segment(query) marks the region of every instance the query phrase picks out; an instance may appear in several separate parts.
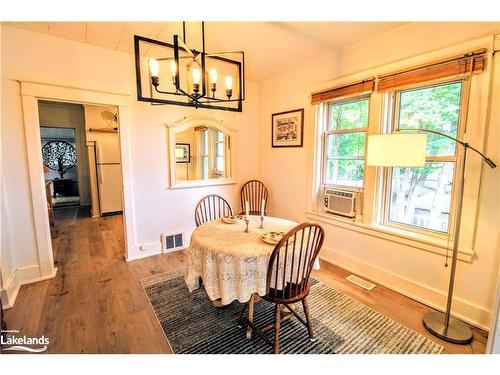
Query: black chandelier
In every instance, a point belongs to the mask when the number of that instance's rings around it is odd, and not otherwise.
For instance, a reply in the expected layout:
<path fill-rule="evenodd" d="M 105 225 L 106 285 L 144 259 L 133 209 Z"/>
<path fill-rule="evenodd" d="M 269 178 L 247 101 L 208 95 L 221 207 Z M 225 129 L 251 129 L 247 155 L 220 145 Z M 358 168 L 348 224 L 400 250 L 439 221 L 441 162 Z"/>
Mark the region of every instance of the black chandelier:
<path fill-rule="evenodd" d="M 186 43 L 186 23 L 182 22 L 183 34 L 182 39 L 177 35 L 173 35 L 173 44 L 135 35 L 134 44 L 138 100 L 148 102 L 152 104 L 168 104 L 242 112 L 242 102 L 245 98 L 244 51 L 207 53 L 205 49 L 205 24 L 201 21 L 201 51 L 188 47 Z M 219 80 L 224 81 L 223 85 L 219 84 Z"/>

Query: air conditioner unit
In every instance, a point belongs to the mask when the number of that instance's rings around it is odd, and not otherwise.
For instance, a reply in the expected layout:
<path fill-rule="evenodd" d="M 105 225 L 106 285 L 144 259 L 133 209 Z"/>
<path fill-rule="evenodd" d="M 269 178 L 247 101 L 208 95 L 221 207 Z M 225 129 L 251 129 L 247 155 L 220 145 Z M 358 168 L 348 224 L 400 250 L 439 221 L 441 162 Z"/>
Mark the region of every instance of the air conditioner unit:
<path fill-rule="evenodd" d="M 330 188 L 326 188 L 324 192 L 324 206 L 327 212 L 336 214 L 352 218 L 356 216 L 355 202 L 356 200 L 356 192 Z"/>

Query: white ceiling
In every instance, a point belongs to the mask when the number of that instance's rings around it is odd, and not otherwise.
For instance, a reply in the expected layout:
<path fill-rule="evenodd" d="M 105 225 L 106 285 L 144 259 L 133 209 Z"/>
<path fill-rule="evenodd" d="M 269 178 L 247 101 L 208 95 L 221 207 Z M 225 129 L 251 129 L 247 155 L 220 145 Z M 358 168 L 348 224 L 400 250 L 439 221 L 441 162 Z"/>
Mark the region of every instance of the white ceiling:
<path fill-rule="evenodd" d="M 332 52 L 338 51 L 392 29 L 400 27 L 407 23 L 398 22 L 206 22 L 205 27 L 206 52 L 218 52 L 240 50 L 245 51 L 245 67 L 248 80 L 259 82 L 275 74 Z M 6 24 L 15 27 L 111 49 L 133 53 L 133 35 L 135 34 L 172 43 L 172 35 L 176 33 L 182 35 L 182 22 L 2 22 Z M 198 48 L 200 37 L 200 23 L 187 23 L 187 44 Z"/>

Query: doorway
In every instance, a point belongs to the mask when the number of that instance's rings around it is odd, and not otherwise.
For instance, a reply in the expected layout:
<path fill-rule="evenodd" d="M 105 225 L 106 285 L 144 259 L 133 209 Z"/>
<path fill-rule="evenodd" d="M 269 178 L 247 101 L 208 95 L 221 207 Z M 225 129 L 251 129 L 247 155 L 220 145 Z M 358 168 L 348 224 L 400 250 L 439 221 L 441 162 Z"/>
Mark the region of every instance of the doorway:
<path fill-rule="evenodd" d="M 119 237 L 123 237 L 122 224 L 123 200 L 118 111 L 117 106 L 109 106 L 49 101 L 38 101 L 38 113 L 40 129 L 40 142 L 48 213 L 54 258 L 59 267 L 64 268 L 66 257 L 61 255 L 61 251 L 67 254 L 79 250 L 67 245 L 61 248 L 60 243 L 74 237 L 73 229 L 89 228 L 94 231 L 101 226 L 113 227 Z M 111 215 L 121 216 L 111 222 L 102 217 Z M 86 233 L 79 233 L 80 238 L 86 238 Z M 87 220 L 91 218 L 95 220 L 93 224 Z"/>
<path fill-rule="evenodd" d="M 47 192 L 47 198 L 51 199 L 54 209 L 71 206 L 80 206 L 85 207 L 90 204 L 89 177 L 89 168 L 85 150 L 86 135 L 84 111 L 83 105 L 71 103 L 39 100 L 38 105 L 38 113 L 40 129 L 41 151 L 45 185 Z"/>
<path fill-rule="evenodd" d="M 40 101 L 54 101 L 66 103 L 73 103 L 97 105 L 112 105 L 118 108 L 119 120 L 119 134 L 122 170 L 123 194 L 124 258 L 128 260 L 140 258 L 141 254 L 136 241 L 135 222 L 133 199 L 130 145 L 129 103 L 131 99 L 127 94 L 114 93 L 28 81 L 19 81 L 22 100 L 23 115 L 26 139 L 26 148 L 28 159 L 28 169 L 30 180 L 30 187 L 37 252 L 39 262 L 37 266 L 39 276 L 30 279 L 30 281 L 49 279 L 55 277 L 57 270 L 55 266 L 51 239 L 49 218 L 47 214 L 47 199 L 42 164 L 40 126 L 38 105 Z M 79 190 L 80 198 L 82 194 Z"/>

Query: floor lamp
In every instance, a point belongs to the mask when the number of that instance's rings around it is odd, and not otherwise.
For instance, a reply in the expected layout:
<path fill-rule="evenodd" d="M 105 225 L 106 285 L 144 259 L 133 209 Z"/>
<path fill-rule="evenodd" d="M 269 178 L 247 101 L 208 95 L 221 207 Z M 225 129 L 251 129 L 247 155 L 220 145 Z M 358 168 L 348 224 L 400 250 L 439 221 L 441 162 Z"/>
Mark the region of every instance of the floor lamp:
<path fill-rule="evenodd" d="M 456 269 L 461 221 L 463 197 L 465 178 L 464 174 L 468 149 L 478 153 L 490 168 L 496 168 L 496 164 L 484 154 L 467 143 L 443 133 L 427 129 L 404 129 L 392 134 L 368 136 L 367 165 L 372 166 L 395 167 L 425 167 L 426 159 L 427 132 L 451 139 L 463 148 L 463 155 L 460 170 L 460 180 L 457 193 L 458 198 L 455 224 L 453 234 L 454 241 L 453 246 L 449 285 L 446 309 L 445 313 L 437 312 L 426 313 L 423 318 L 423 323 L 427 330 L 436 336 L 446 341 L 458 344 L 468 344 L 472 339 L 472 332 L 468 325 L 458 319 L 451 317 L 451 309 Z"/>

